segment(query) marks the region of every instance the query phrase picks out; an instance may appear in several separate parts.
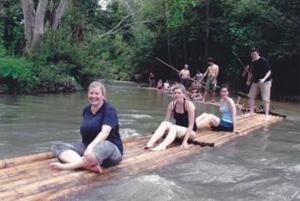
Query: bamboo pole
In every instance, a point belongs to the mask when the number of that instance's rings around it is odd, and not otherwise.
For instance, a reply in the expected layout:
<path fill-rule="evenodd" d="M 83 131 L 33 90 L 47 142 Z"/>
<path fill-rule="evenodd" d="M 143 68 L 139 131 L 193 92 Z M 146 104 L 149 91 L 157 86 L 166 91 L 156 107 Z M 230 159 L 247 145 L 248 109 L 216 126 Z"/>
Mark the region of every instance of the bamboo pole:
<path fill-rule="evenodd" d="M 184 150 L 178 146 L 173 145 L 165 151 L 159 152 L 148 152 L 141 149 L 143 147 L 141 142 L 146 142 L 149 136 L 145 136 L 143 139 L 138 137 L 133 140 L 125 141 L 131 144 L 128 148 L 128 152 L 125 153 L 123 162 L 119 165 L 108 169 L 105 169 L 103 175 L 98 175 L 95 173 L 84 171 L 77 172 L 71 171 L 61 171 L 56 173 L 44 175 L 32 174 L 33 175 L 38 175 L 36 180 L 31 178 L 28 188 L 24 182 L 18 182 L 16 181 L 11 183 L 11 188 L 7 188 L 5 192 L 0 192 L 0 198 L 5 200 L 13 198 L 13 199 L 26 198 L 34 198 L 38 199 L 39 195 L 41 199 L 45 198 L 45 195 L 59 195 L 58 191 L 64 194 L 71 193 L 73 189 L 84 189 L 85 185 L 103 183 L 113 178 L 117 178 L 122 176 L 145 171 L 158 168 L 177 160 L 182 156 L 186 156 L 192 154 L 194 150 L 201 150 L 200 146 L 192 146 L 192 148 L 188 150 Z M 244 132 L 249 132 L 261 127 L 263 125 L 267 125 L 268 123 L 260 121 L 263 119 L 264 115 L 254 117 L 254 121 L 251 125 L 247 121 L 248 117 L 246 117 L 242 120 L 240 120 L 244 127 L 243 128 Z M 226 142 L 239 136 L 232 133 L 221 133 L 221 135 L 217 135 L 213 138 L 211 134 L 206 135 L 218 146 Z M 20 172 L 30 170 L 30 167 L 34 167 L 34 162 L 31 164 L 17 166 L 15 170 Z M 270 118 L 269 125 L 283 119 L 281 118 Z M 40 164 L 40 167 L 44 167 L 48 164 L 44 161 L 36 164 Z M 9 168 L 5 170 L 13 170 L 13 168 Z M 46 168 L 44 172 L 48 172 Z M 82 187 L 77 188 L 78 185 Z"/>
<path fill-rule="evenodd" d="M 53 156 L 51 152 L 42 152 L 44 153 L 33 154 L 31 155 L 18 157 L 10 159 L 4 159 L 0 160 L 0 169 L 6 168 L 17 165 L 28 163 L 35 161 L 37 161 L 45 159 L 53 158 Z"/>

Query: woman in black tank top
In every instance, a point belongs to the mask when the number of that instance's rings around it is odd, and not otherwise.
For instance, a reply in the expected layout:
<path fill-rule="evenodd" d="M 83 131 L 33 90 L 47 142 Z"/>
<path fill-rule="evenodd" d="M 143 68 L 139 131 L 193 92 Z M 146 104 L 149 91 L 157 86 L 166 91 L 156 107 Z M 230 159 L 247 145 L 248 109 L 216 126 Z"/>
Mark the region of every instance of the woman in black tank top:
<path fill-rule="evenodd" d="M 173 98 L 174 100 L 170 102 L 167 108 L 166 114 L 165 121 L 162 122 L 148 142 L 145 148 L 155 151 L 165 150 L 169 144 L 170 144 L 174 141 L 176 137 L 179 138 L 183 138 L 182 147 L 189 148 L 188 140 L 195 138 L 196 134 L 195 117 L 195 107 L 192 102 L 185 99 L 185 87 L 181 84 L 176 84 L 172 90 Z M 167 134 L 163 141 L 157 145 L 156 144 L 163 136 L 167 131 Z M 175 124 L 172 124 L 170 121 L 172 115 L 175 120 Z"/>

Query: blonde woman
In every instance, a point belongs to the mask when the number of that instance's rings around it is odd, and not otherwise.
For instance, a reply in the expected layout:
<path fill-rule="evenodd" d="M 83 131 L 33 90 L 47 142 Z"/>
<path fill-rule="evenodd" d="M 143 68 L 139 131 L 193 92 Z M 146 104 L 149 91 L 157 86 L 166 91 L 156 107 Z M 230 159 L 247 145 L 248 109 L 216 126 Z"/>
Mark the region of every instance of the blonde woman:
<path fill-rule="evenodd" d="M 194 104 L 190 101 L 186 100 L 185 95 L 185 87 L 181 84 L 177 84 L 173 86 L 172 91 L 173 98 L 174 100 L 169 103 L 167 109 L 165 119 L 160 125 L 155 132 L 151 138 L 148 142 L 145 148 L 154 151 L 159 151 L 164 150 L 174 141 L 176 137 L 179 138 L 183 138 L 182 147 L 189 148 L 188 140 L 195 138 L 196 134 L 195 119 L 195 108 Z M 156 144 L 159 140 L 163 138 L 166 131 L 167 134 L 163 141 L 157 145 Z M 171 124 L 170 120 L 172 116 L 175 120 L 175 124 Z"/>
<path fill-rule="evenodd" d="M 106 91 L 104 86 L 100 81 L 95 81 L 90 84 L 88 91 L 88 99 L 89 103 L 83 110 L 83 120 L 80 129 L 82 140 L 74 143 L 61 143 L 55 144 L 51 147 L 53 154 L 62 162 L 54 162 L 49 165 L 54 169 L 62 170 L 82 168 L 102 173 L 102 167 L 106 167 L 116 165 L 122 161 L 123 147 L 119 131 L 119 126 L 117 112 L 113 106 L 105 100 Z"/>

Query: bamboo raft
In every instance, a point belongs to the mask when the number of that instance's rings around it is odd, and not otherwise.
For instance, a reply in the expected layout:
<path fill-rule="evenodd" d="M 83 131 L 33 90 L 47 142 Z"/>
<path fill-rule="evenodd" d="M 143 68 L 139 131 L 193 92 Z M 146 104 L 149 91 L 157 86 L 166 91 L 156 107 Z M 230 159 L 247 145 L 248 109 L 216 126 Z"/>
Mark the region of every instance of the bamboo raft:
<path fill-rule="evenodd" d="M 67 195 L 81 192 L 92 187 L 98 186 L 121 178 L 125 176 L 129 176 L 148 171 L 152 171 L 166 165 L 170 164 L 190 155 L 198 153 L 205 148 L 205 145 L 213 146 L 217 147 L 240 136 L 231 132 L 215 132 L 208 130 L 201 130 L 194 144 L 188 149 L 181 148 L 178 144 L 172 144 L 166 151 L 154 152 L 148 151 L 143 149 L 150 136 L 144 136 L 132 137 L 124 140 L 124 160 L 117 166 L 111 167 L 104 170 L 103 174 L 98 174 L 84 170 L 70 171 L 58 171 L 50 169 L 49 163 L 55 160 L 50 152 L 46 152 L 9 159 L 0 160 L 0 198 L 3 200 L 53 200 L 65 197 Z M 264 120 L 264 114 L 257 114 L 251 117 L 244 115 L 237 116 L 237 126 L 244 136 L 252 131 L 283 120 L 283 117 L 277 116 L 270 116 L 269 122 Z"/>

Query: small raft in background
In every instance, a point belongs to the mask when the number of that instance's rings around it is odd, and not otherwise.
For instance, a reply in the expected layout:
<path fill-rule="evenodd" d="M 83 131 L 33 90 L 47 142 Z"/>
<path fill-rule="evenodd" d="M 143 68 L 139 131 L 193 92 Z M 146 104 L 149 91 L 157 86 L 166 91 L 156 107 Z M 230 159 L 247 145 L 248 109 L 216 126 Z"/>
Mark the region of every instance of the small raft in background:
<path fill-rule="evenodd" d="M 69 171 L 58 171 L 50 169 L 49 163 L 55 160 L 50 152 L 41 153 L 9 159 L 0 160 L 0 199 L 5 200 L 53 200 L 63 197 L 69 194 L 81 192 L 91 187 L 98 186 L 113 181 L 117 180 L 123 177 L 157 169 L 177 161 L 183 158 L 200 152 L 206 145 L 211 146 L 219 146 L 229 141 L 241 136 L 230 132 L 216 132 L 209 130 L 201 130 L 199 135 L 192 146 L 188 149 L 181 148 L 178 144 L 172 144 L 167 150 L 158 152 L 147 151 L 143 149 L 150 136 L 143 136 L 131 137 L 124 140 L 124 158 L 120 165 L 105 169 L 102 175 L 84 170 Z M 244 115 L 237 116 L 237 125 L 243 136 L 251 132 L 251 131 L 282 121 L 284 117 L 276 116 L 270 116 L 269 121 L 264 120 L 265 115 L 259 114 L 255 114 L 254 116 Z"/>

